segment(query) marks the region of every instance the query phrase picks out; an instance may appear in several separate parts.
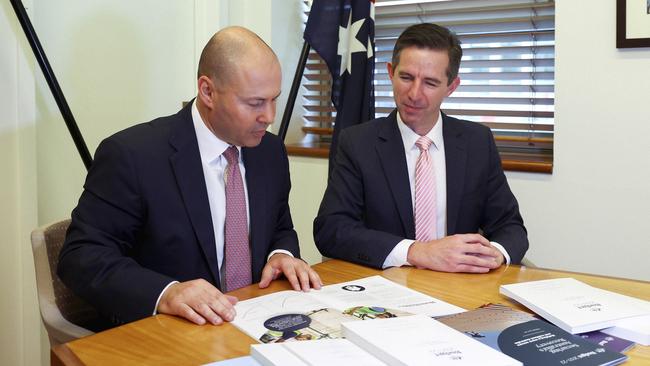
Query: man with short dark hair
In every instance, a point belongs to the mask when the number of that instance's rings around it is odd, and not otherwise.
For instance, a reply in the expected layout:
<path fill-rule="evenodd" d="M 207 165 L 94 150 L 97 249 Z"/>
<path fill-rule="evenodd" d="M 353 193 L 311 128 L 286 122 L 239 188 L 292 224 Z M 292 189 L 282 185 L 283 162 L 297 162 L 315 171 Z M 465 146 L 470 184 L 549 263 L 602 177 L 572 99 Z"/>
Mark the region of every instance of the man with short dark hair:
<path fill-rule="evenodd" d="M 280 64 L 275 54 L 257 35 L 242 27 L 228 27 L 214 35 L 203 50 L 199 64 L 197 97 L 177 114 L 128 128 L 104 140 L 98 148 L 78 205 L 72 213 L 72 221 L 59 259 L 58 274 L 67 286 L 97 309 L 102 317 L 97 330 L 161 313 L 180 316 L 198 324 L 217 324 L 234 319 L 236 298 L 223 294 L 256 282 L 263 288 L 283 273 L 296 290 L 308 291 L 310 287 L 320 288 L 320 278 L 299 256 L 299 247 L 288 204 L 290 181 L 287 156 L 282 140 L 265 131 L 273 121 L 281 84 Z"/>
<path fill-rule="evenodd" d="M 317 217 L 314 222 L 314 234 L 316 245 L 324 256 L 338 258 L 378 268 L 407 265 L 439 271 L 485 273 L 506 263 L 520 263 L 528 247 L 527 233 L 516 200 L 507 183 L 491 131 L 482 125 L 449 117 L 439 110 L 444 98 L 452 94 L 460 84 L 458 73 L 462 52 L 459 39 L 447 29 L 434 24 L 419 24 L 407 28 L 397 40 L 388 70 L 397 109 L 388 116 L 342 130 L 332 173 Z"/>

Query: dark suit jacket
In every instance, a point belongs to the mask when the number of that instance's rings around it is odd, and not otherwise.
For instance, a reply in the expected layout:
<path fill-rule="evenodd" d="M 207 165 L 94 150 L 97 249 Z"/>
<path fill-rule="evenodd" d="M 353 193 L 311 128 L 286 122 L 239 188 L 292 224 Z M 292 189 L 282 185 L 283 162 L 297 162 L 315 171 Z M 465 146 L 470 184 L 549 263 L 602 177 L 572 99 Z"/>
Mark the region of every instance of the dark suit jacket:
<path fill-rule="evenodd" d="M 190 104 L 175 115 L 161 118 L 126 129 L 104 140 L 97 149 L 94 162 L 88 174 L 79 203 L 72 213 L 72 221 L 59 259 L 58 274 L 65 284 L 94 307 L 114 325 L 150 316 L 162 289 L 173 280 L 184 281 L 201 278 L 220 288 L 215 241 L 206 186 L 196 136 L 192 122 Z M 248 191 L 253 282 L 258 282 L 268 254 L 275 249 L 285 249 L 299 257 L 297 236 L 293 228 L 288 202 L 290 181 L 286 151 L 278 136 L 267 133 L 258 147 L 242 149 Z"/>
<path fill-rule="evenodd" d="M 397 124 L 395 110 L 388 116 L 350 127 L 341 132 L 336 159 L 318 215 L 314 222 L 314 236 L 317 247 L 324 256 L 338 258 L 379 268 L 398 242 L 406 238 L 415 239 L 415 225 L 404 146 Z M 512 263 L 520 263 L 528 247 L 527 234 L 520 215 L 517 202 L 509 187 L 502 168 L 491 131 L 482 125 L 449 117 L 443 114 L 443 136 L 445 147 L 447 190 L 447 235 L 459 233 L 477 233 L 480 229 L 487 238 L 504 246 L 511 258 Z"/>

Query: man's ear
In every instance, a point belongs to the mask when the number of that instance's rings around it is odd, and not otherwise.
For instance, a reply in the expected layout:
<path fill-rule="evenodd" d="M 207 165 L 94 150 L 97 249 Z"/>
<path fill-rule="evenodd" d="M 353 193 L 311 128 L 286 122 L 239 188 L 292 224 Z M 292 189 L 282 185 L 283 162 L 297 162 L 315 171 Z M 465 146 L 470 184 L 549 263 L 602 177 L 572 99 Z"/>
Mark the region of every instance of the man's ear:
<path fill-rule="evenodd" d="M 391 62 L 388 62 L 387 65 L 387 70 L 389 77 L 390 80 L 392 81 L 394 74 L 394 70 L 393 66 Z"/>
<path fill-rule="evenodd" d="M 447 97 L 451 95 L 458 87 L 460 85 L 460 81 L 461 81 L 459 77 L 456 77 L 453 82 L 449 85 L 448 90 Z"/>
<path fill-rule="evenodd" d="M 213 104 L 213 99 L 215 92 L 214 84 L 210 78 L 204 75 L 203 75 L 197 80 L 198 92 L 197 98 L 199 98 L 203 105 L 207 106 L 208 108 L 212 108 Z"/>

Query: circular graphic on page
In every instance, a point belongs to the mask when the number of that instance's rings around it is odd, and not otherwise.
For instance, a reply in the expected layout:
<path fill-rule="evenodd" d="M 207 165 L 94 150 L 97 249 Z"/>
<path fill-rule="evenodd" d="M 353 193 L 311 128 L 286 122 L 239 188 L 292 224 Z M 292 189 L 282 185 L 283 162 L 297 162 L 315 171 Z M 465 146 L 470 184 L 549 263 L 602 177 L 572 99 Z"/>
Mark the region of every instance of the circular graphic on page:
<path fill-rule="evenodd" d="M 360 292 L 365 291 L 365 287 L 358 285 L 346 285 L 341 287 L 344 290 L 352 292 Z"/>
<path fill-rule="evenodd" d="M 275 343 L 322 339 L 334 339 L 341 338 L 341 329 L 340 324 L 345 321 L 356 320 L 356 319 L 348 315 L 343 314 L 335 309 L 324 308 L 311 311 L 304 314 L 294 313 L 275 316 L 265 321 L 263 326 L 269 330 L 259 338 L 260 342 L 265 343 Z"/>

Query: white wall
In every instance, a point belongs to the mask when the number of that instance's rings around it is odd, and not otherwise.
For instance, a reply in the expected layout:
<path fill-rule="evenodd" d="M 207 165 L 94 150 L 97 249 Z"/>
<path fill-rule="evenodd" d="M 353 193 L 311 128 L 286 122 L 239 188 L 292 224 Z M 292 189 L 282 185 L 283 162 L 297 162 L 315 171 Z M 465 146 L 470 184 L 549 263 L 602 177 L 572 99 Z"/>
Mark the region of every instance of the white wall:
<path fill-rule="evenodd" d="M 209 0 L 182 1 L 178 0 L 161 2 L 156 0 L 96 2 L 25 0 L 32 22 L 92 154 L 102 138 L 131 125 L 174 112 L 195 94 L 196 67 L 199 53 L 209 36 L 223 24 L 222 3 Z M 0 213 L 0 353 L 4 364 L 26 365 L 49 364 L 49 344 L 42 328 L 38 312 L 33 263 L 28 233 L 35 227 L 68 217 L 80 194 L 85 174 L 85 169 L 70 138 L 60 114 L 9 3 L 3 1 L 0 6 L 0 145 L 0 205 L 3 209 Z"/>
<path fill-rule="evenodd" d="M 509 174 L 510 182 L 520 201 L 531 239 L 530 259 L 540 266 L 650 280 L 649 243 L 646 227 L 650 218 L 650 157 L 648 99 L 650 92 L 650 49 L 617 50 L 615 46 L 615 2 L 606 0 L 591 1 L 587 12 L 582 1 L 558 0 L 556 4 L 556 125 L 554 174 L 550 177 L 524 174 Z"/>
<path fill-rule="evenodd" d="M 3 365 L 36 365 L 42 362 L 41 343 L 41 328 L 36 297 L 34 269 L 28 232 L 36 226 L 36 181 L 34 91 L 33 64 L 29 52 L 29 46 L 23 37 L 15 37 L 22 31 L 9 2 L 1 2 L 0 7 L 0 89 L 0 206 L 0 318 L 0 352 Z M 30 7 L 32 1 L 27 1 L 25 6 Z"/>
<path fill-rule="evenodd" d="M 509 182 L 519 201 L 532 245 L 527 255 L 537 266 L 575 271 L 650 280 L 650 243 L 645 226 L 650 220 L 650 142 L 650 120 L 647 103 L 650 92 L 650 49 L 620 50 L 615 49 L 615 2 L 607 0 L 592 0 L 587 11 L 582 1 L 556 0 L 556 111 L 555 158 L 553 174 L 507 173 Z M 320 198 L 326 184 L 327 168 L 325 159 L 291 157 L 291 167 L 293 186 L 291 204 L 303 251 L 311 253 L 315 250 L 311 233 L 311 220 L 315 215 Z"/>
<path fill-rule="evenodd" d="M 35 27 L 92 155 L 102 139 L 117 131 L 137 123 L 150 120 L 158 116 L 175 113 L 181 106 L 181 102 L 194 96 L 195 65 L 195 43 L 194 6 L 178 0 L 161 2 L 157 0 L 93 2 L 35 0 Z M 38 117 L 38 162 L 39 222 L 48 222 L 69 216 L 81 192 L 85 171 L 55 103 L 41 74 L 37 73 L 36 94 Z"/>

